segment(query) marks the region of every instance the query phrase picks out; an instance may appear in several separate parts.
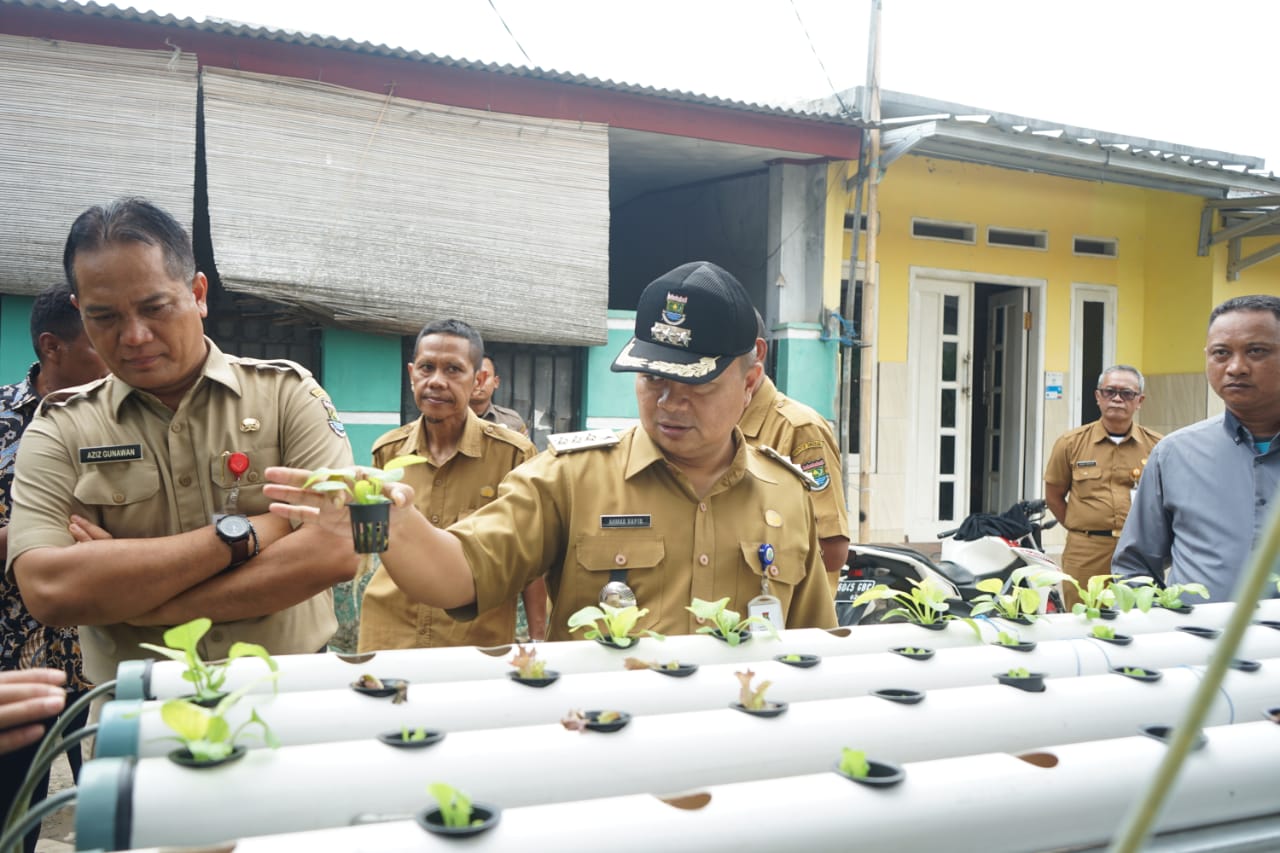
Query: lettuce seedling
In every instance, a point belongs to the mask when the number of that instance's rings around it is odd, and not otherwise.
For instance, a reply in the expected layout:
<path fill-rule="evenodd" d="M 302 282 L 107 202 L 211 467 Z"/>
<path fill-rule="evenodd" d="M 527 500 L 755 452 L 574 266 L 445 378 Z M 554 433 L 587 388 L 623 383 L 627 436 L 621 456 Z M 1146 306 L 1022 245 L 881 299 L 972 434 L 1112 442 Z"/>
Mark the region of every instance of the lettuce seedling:
<path fill-rule="evenodd" d="M 583 635 L 587 640 L 606 639 L 622 649 L 630 646 L 642 634 L 661 640 L 664 636 L 649 629 L 635 633 L 634 629 L 640 618 L 648 614 L 648 608 L 641 609 L 634 605 L 618 608 L 605 603 L 598 606 L 589 606 L 582 608 L 570 616 L 567 623 L 571 634 L 581 628 L 589 628 Z"/>
<path fill-rule="evenodd" d="M 865 751 L 844 747 L 842 751 L 842 755 L 839 764 L 839 771 L 848 777 L 856 779 L 866 778 L 870 771 L 870 764 L 866 757 Z"/>
<path fill-rule="evenodd" d="M 1003 592 L 1005 584 L 998 578 L 988 578 L 978 582 L 975 586 L 985 594 L 974 597 L 970 616 L 978 616 L 991 611 L 1004 618 L 1032 621 L 1037 617 L 1041 602 L 1040 590 L 1069 578 L 1065 573 L 1046 569 L 1036 566 L 1025 566 L 1017 569 L 1011 574 L 1009 592 Z"/>
<path fill-rule="evenodd" d="M 740 683 L 739 696 L 739 703 L 746 709 L 756 711 L 765 709 L 767 703 L 765 696 L 766 692 L 771 685 L 771 681 L 762 681 L 758 688 L 753 688 L 751 683 L 755 676 L 754 672 L 749 669 L 745 672 L 734 672 Z"/>
<path fill-rule="evenodd" d="M 1005 631 L 1000 631 L 997 635 L 997 641 L 1000 645 L 1009 646 L 1017 646 L 1022 642 L 1018 636 Z"/>
<path fill-rule="evenodd" d="M 891 601 L 899 605 L 881 615 L 881 621 L 895 617 L 901 617 L 912 623 L 923 625 L 932 625 L 947 618 L 949 607 L 946 588 L 932 578 L 927 577 L 921 581 L 910 578 L 905 579 L 912 584 L 912 589 L 905 591 L 895 590 L 885 584 L 878 584 L 859 595 L 852 603 L 855 608 L 879 600 Z"/>
<path fill-rule="evenodd" d="M 1156 590 L 1155 598 L 1160 607 L 1173 610 L 1181 609 L 1186 606 L 1182 599 L 1183 595 L 1197 595 L 1205 599 L 1209 598 L 1209 593 L 1206 587 L 1199 583 L 1187 583 L 1185 584 L 1168 584 L 1165 588 Z"/>
<path fill-rule="evenodd" d="M 198 650 L 199 640 L 210 630 L 212 623 L 210 619 L 201 617 L 168 629 L 162 634 L 166 647 L 141 642 L 140 647 L 157 653 L 187 666 L 182 675 L 183 679 L 192 683 L 196 701 L 211 701 L 220 697 L 227 675 L 227 667 L 232 660 L 242 657 L 259 657 L 273 673 L 278 671 L 277 664 L 264 647 L 257 644 L 237 642 L 232 645 L 225 660 L 217 663 L 209 663 L 202 660 Z"/>
<path fill-rule="evenodd" d="M 545 678 L 546 662 L 536 659 L 537 653 L 536 647 L 531 646 L 528 650 L 522 645 L 517 645 L 517 651 L 509 662 L 511 666 L 515 667 L 520 678 L 529 680 Z"/>
<path fill-rule="evenodd" d="M 366 466 L 351 466 L 339 468 L 316 468 L 302 485 L 303 489 L 321 493 L 336 492 L 345 492 L 351 496 L 350 503 L 361 505 L 384 503 L 391 501 L 381 493 L 384 483 L 398 481 L 404 477 L 404 468 L 411 465 L 424 463 L 428 461 L 425 457 L 410 454 L 396 457 L 388 461 L 383 469 Z"/>
<path fill-rule="evenodd" d="M 1141 668 L 1133 667 L 1122 667 L 1122 674 L 1129 676 L 1133 676 L 1144 677 L 1150 674 L 1147 671 Z"/>
<path fill-rule="evenodd" d="M 696 633 L 717 633 L 726 640 L 730 646 L 737 646 L 741 643 L 740 633 L 752 625 L 761 625 L 765 627 L 770 636 L 776 639 L 778 635 L 771 621 L 759 616 L 751 616 L 743 620 L 738 612 L 726 609 L 731 598 L 724 597 L 712 603 L 695 597 L 686 609 L 700 620 L 707 623 L 697 629 Z"/>
<path fill-rule="evenodd" d="M 249 719 L 232 731 L 225 718 L 226 712 L 255 686 L 256 682 L 245 686 L 225 696 L 212 711 L 186 699 L 172 699 L 165 702 L 160 709 L 161 719 L 175 734 L 174 738 L 185 747 L 193 759 L 203 762 L 220 760 L 231 754 L 242 732 L 251 725 L 261 726 L 263 743 L 274 749 L 280 745 L 279 740 L 254 708 Z M 267 677 L 274 681 L 279 675 L 274 673 Z"/>
<path fill-rule="evenodd" d="M 436 800 L 444 827 L 459 828 L 476 825 L 484 822 L 478 819 L 472 820 L 472 803 L 470 798 L 461 791 L 445 783 L 435 782 L 428 785 L 428 792 Z"/>
<path fill-rule="evenodd" d="M 1024 667 L 1015 667 L 1009 669 L 1006 674 L 1008 678 L 1027 678 L 1031 677 L 1030 671 Z"/>
<path fill-rule="evenodd" d="M 1079 600 L 1072 608 L 1073 613 L 1085 615 L 1087 619 L 1099 619 L 1103 608 L 1125 609 L 1118 606 L 1115 580 L 1119 577 L 1113 574 L 1098 574 L 1090 577 L 1086 584 L 1082 586 L 1074 577 L 1064 576 L 1064 582 L 1072 583 L 1076 587 Z"/>
<path fill-rule="evenodd" d="M 1116 632 L 1113 626 L 1103 624 L 1097 624 L 1092 627 L 1092 637 L 1103 640 L 1114 640 L 1116 636 Z"/>

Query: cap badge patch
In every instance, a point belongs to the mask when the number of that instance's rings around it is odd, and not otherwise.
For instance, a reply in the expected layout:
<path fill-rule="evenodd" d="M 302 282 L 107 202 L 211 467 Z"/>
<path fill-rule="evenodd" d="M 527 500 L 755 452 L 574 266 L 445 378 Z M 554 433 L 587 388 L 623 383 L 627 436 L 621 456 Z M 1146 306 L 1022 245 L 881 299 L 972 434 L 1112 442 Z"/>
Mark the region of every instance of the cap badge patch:
<path fill-rule="evenodd" d="M 665 307 L 662 313 L 662 319 L 667 323 L 673 326 L 678 326 L 683 324 L 686 318 L 685 313 L 688 297 L 669 292 L 666 297 Z"/>
<path fill-rule="evenodd" d="M 689 347 L 691 339 L 691 333 L 689 329 L 683 329 L 659 322 L 651 326 L 650 335 L 654 342 L 685 348 Z M 682 323 L 684 318 L 680 317 Z"/>

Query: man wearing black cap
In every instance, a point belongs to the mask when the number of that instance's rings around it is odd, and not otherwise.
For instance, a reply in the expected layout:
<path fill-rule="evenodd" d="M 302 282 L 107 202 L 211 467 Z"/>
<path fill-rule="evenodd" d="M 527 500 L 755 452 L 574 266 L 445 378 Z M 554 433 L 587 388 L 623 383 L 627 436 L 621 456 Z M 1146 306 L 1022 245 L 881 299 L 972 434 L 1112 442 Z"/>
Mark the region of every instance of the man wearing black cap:
<path fill-rule="evenodd" d="M 757 318 L 744 290 L 732 275 L 711 263 L 697 262 L 681 266 L 651 283 L 639 298 L 634 336 L 614 361 L 614 371 L 635 372 L 641 426 L 619 436 L 606 429 L 551 437 L 551 450 L 508 473 L 496 499 L 443 532 L 412 508 L 412 490 L 397 482 L 384 487 L 393 502 L 390 544 L 381 561 L 408 598 L 448 609 L 463 619 L 514 598 L 528 581 L 545 573 L 554 604 L 548 640 L 572 639 L 565 622 L 577 609 L 600 602 L 605 585 L 634 592 L 636 603 L 649 611 L 637 627 L 667 633 L 693 633 L 698 625 L 685 607 L 694 599 L 731 598 L 729 607 L 746 615 L 757 595 L 775 596 L 785 627 L 833 627 L 836 623 L 805 480 L 787 465 L 748 446 L 737 426 L 762 368 L 755 358 Z M 318 523 L 338 533 L 347 525 L 346 509 L 298 488 L 307 472 L 272 468 L 266 493 L 277 502 L 271 510 L 294 520 Z"/>

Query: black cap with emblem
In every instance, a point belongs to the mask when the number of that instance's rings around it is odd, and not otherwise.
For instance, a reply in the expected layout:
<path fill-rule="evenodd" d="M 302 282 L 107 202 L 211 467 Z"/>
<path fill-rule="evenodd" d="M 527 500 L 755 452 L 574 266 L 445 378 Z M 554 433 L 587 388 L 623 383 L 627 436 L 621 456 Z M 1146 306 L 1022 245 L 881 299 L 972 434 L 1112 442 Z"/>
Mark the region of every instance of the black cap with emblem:
<path fill-rule="evenodd" d="M 690 384 L 702 384 L 715 379 L 733 360 L 754 348 L 757 335 L 757 321 L 755 311 L 744 289 L 734 276 L 715 264 L 700 261 L 681 265 L 649 284 L 642 293 L 637 306 L 634 335 L 612 364 L 613 372 L 643 372 Z"/>

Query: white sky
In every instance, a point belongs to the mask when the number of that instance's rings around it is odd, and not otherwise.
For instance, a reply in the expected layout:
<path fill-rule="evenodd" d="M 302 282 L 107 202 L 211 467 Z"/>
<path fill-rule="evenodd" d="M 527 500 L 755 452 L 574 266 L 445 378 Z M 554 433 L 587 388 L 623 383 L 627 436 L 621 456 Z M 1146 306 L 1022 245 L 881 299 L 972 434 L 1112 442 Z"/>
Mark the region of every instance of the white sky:
<path fill-rule="evenodd" d="M 1275 79 L 1268 65 L 1280 27 L 1280 1 L 1254 0 L 882 0 L 881 83 L 884 88 L 1095 129 L 1265 158 L 1270 169 L 1280 171 L 1280 123 L 1267 97 Z M 871 0 L 491 0 L 532 61 L 526 60 L 487 0 L 118 0 L 118 4 L 200 19 L 205 16 L 378 43 L 471 60 L 534 66 L 641 85 L 672 88 L 756 102 L 785 103 L 820 98 L 865 82 Z"/>

